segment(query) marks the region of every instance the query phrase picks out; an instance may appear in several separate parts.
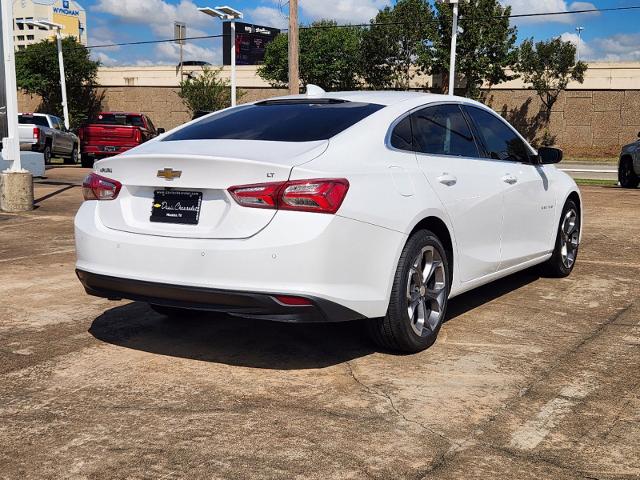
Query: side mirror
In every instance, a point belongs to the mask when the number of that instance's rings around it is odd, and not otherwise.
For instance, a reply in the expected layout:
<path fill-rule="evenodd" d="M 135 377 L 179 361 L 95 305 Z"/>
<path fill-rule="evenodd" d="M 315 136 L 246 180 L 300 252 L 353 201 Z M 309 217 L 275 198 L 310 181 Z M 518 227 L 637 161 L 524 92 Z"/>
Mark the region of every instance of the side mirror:
<path fill-rule="evenodd" d="M 157 128 L 157 131 L 158 135 L 164 134 L 167 131 L 163 128 Z"/>
<path fill-rule="evenodd" d="M 561 149 L 550 147 L 540 147 L 538 150 L 538 158 L 540 164 L 554 164 L 558 163 L 562 160 L 563 156 L 563 152 Z"/>

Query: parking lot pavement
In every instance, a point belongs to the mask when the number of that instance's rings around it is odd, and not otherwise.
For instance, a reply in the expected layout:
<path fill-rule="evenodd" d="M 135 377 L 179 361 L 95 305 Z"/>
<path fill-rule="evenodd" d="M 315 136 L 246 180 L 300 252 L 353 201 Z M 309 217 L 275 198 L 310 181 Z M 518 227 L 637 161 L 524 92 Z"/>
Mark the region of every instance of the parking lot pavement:
<path fill-rule="evenodd" d="M 318 478 L 412 478 L 624 479 L 640 477 L 640 190 L 596 187 L 583 187 L 586 212 L 585 235 L 574 275 L 562 280 L 539 278 L 533 270 L 518 274 L 455 299 L 435 346 L 417 355 L 396 356 L 374 350 L 361 335 L 357 324 L 293 325 L 244 320 L 212 315 L 172 323 L 140 303 L 113 302 L 86 296 L 74 274 L 72 218 L 80 202 L 82 169 L 49 169 L 47 182 L 36 185 L 39 209 L 24 215 L 0 215 L 0 478 Z"/>

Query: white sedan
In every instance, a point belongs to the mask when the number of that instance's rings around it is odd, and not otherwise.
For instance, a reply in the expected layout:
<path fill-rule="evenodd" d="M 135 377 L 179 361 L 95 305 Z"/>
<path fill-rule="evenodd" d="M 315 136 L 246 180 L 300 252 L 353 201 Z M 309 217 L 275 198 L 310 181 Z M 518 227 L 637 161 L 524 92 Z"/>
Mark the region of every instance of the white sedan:
<path fill-rule="evenodd" d="M 445 317 L 448 298 L 539 263 L 553 276 L 567 276 L 574 267 L 581 234 L 582 202 L 575 181 L 552 165 L 562 159 L 562 151 L 550 148 L 533 149 L 508 123 L 482 104 L 460 97 L 404 92 L 356 92 L 326 93 L 313 87 L 307 95 L 278 98 L 228 109 L 193 121 L 121 155 L 98 162 L 84 184 L 85 200 L 75 219 L 78 276 L 89 294 L 114 299 L 123 298 L 147 302 L 158 312 L 179 318 L 188 310 L 224 312 L 238 316 L 289 322 L 327 322 L 365 319 L 372 338 L 384 348 L 412 353 L 432 345 Z"/>

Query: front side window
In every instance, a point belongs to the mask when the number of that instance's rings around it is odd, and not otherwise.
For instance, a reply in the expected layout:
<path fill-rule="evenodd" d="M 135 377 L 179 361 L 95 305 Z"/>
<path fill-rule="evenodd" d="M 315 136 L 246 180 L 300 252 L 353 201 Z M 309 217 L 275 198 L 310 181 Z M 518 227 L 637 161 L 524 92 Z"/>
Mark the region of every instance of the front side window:
<path fill-rule="evenodd" d="M 465 108 L 481 135 L 488 153 L 491 158 L 501 160 L 506 160 L 524 162 L 529 162 L 531 153 L 526 145 L 516 133 L 513 129 L 509 127 L 506 123 L 489 112 L 477 107 L 465 106 Z"/>
<path fill-rule="evenodd" d="M 467 122 L 457 104 L 429 106 L 411 115 L 414 149 L 418 152 L 427 154 L 469 157 L 478 157 L 479 153 L 474 138 Z"/>
<path fill-rule="evenodd" d="M 253 140 L 291 142 L 305 142 L 329 139 L 357 123 L 382 108 L 382 105 L 334 100 L 273 100 L 234 108 L 202 119 L 173 133 L 162 141 L 225 139 L 238 140 Z"/>

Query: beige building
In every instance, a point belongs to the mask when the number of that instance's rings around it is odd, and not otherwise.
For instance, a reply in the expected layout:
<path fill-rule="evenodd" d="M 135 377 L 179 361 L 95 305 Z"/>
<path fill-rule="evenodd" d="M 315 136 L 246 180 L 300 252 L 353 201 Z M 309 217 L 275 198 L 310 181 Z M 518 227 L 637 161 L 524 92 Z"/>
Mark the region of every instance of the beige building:
<path fill-rule="evenodd" d="M 78 3 L 72 0 L 1 0 L 14 2 L 14 39 L 17 50 L 22 50 L 28 45 L 53 37 L 54 33 L 48 29 L 34 26 L 28 23 L 32 21 L 46 21 L 61 25 L 63 35 L 75 37 L 81 43 L 87 46 L 86 12 Z"/>

